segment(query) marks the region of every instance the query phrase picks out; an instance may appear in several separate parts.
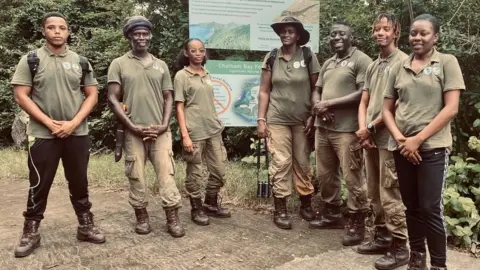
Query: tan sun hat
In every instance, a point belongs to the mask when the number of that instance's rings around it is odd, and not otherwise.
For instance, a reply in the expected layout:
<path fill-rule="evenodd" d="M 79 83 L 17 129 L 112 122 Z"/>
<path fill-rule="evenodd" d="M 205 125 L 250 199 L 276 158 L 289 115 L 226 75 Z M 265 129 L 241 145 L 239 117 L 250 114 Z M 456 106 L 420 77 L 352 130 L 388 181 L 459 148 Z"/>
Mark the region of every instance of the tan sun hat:
<path fill-rule="evenodd" d="M 297 19 L 293 17 L 284 17 L 280 22 L 274 23 L 271 26 L 277 35 L 280 35 L 280 31 L 287 25 L 291 25 L 297 28 L 298 29 L 300 38 L 297 42 L 297 44 L 301 46 L 307 44 L 310 38 L 310 35 L 308 31 L 304 28 L 303 24 Z"/>

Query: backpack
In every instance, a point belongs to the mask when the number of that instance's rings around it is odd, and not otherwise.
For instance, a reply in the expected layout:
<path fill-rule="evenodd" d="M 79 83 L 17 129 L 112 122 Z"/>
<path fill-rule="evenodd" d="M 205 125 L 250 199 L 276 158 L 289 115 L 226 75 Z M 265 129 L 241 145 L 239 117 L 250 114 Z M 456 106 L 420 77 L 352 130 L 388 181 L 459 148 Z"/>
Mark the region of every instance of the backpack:
<path fill-rule="evenodd" d="M 312 56 L 311 50 L 307 47 L 304 46 L 300 48 L 302 48 L 304 59 L 305 65 L 306 65 L 309 76 L 310 78 L 310 73 L 309 64 L 311 60 Z M 271 71 L 273 71 L 273 69 L 274 61 L 275 61 L 278 50 L 278 48 L 274 48 L 270 53 L 270 56 L 268 60 L 267 59 L 267 64 L 270 68 Z"/>
<path fill-rule="evenodd" d="M 39 59 L 37 55 L 37 51 L 35 49 L 34 51 L 30 51 L 27 56 L 27 60 L 33 83 L 33 79 L 36 74 L 38 70 L 40 60 Z M 90 72 L 88 59 L 87 58 L 83 56 L 79 56 L 80 58 L 80 65 L 82 70 L 82 74 L 81 78 L 80 85 L 84 85 L 86 74 Z"/>

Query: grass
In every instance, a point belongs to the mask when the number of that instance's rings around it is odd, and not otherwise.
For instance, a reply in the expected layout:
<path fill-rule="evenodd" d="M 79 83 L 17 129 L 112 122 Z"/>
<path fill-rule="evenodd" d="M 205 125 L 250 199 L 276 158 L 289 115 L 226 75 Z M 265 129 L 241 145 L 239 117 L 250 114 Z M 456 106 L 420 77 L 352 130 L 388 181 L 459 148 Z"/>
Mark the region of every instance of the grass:
<path fill-rule="evenodd" d="M 225 186 L 221 189 L 222 203 L 239 206 L 264 210 L 271 209 L 272 199 L 264 199 L 256 197 L 257 179 L 257 171 L 255 165 L 239 161 L 237 162 L 228 162 L 227 165 Z M 90 190 L 94 193 L 96 189 L 110 190 L 114 191 L 119 190 L 128 190 L 128 181 L 124 172 L 124 159 L 115 164 L 113 154 L 95 154 L 90 157 L 88 173 Z M 0 179 L 14 181 L 28 181 L 28 173 L 27 160 L 28 156 L 26 151 L 12 148 L 0 149 Z M 184 191 L 185 169 L 185 163 L 181 160 L 176 160 L 176 170 L 175 179 L 178 187 L 185 198 L 186 196 Z M 149 188 L 152 194 L 158 194 L 158 186 L 153 168 L 149 162 L 147 162 L 146 171 L 146 176 L 149 181 Z M 63 169 L 61 161 L 55 178 L 54 185 L 59 186 L 66 185 Z M 266 180 L 267 176 L 266 171 L 261 171 L 261 178 Z M 205 186 L 208 174 L 205 169 L 203 185 Z M 294 200 L 290 200 L 292 205 L 295 205 Z"/>

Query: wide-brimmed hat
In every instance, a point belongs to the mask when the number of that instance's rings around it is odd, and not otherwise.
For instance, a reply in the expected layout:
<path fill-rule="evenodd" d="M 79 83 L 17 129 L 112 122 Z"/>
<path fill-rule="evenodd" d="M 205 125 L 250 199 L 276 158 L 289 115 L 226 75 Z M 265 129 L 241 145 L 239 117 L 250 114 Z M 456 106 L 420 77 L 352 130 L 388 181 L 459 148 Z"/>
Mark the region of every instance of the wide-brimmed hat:
<path fill-rule="evenodd" d="M 297 44 L 301 46 L 307 44 L 310 38 L 310 35 L 308 31 L 304 28 L 303 24 L 297 19 L 289 16 L 282 19 L 280 22 L 274 23 L 271 26 L 277 35 L 280 35 L 280 33 L 284 26 L 291 25 L 297 28 L 299 33 L 300 38 L 297 42 Z"/>

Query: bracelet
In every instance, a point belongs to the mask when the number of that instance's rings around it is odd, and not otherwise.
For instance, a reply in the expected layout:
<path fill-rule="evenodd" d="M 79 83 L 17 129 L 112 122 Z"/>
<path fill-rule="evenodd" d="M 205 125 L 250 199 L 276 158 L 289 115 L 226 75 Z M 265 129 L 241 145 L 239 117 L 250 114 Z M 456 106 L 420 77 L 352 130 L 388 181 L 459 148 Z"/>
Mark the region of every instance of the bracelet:
<path fill-rule="evenodd" d="M 266 122 L 266 119 L 264 118 L 257 118 L 257 122 L 261 120 L 265 122 Z"/>

